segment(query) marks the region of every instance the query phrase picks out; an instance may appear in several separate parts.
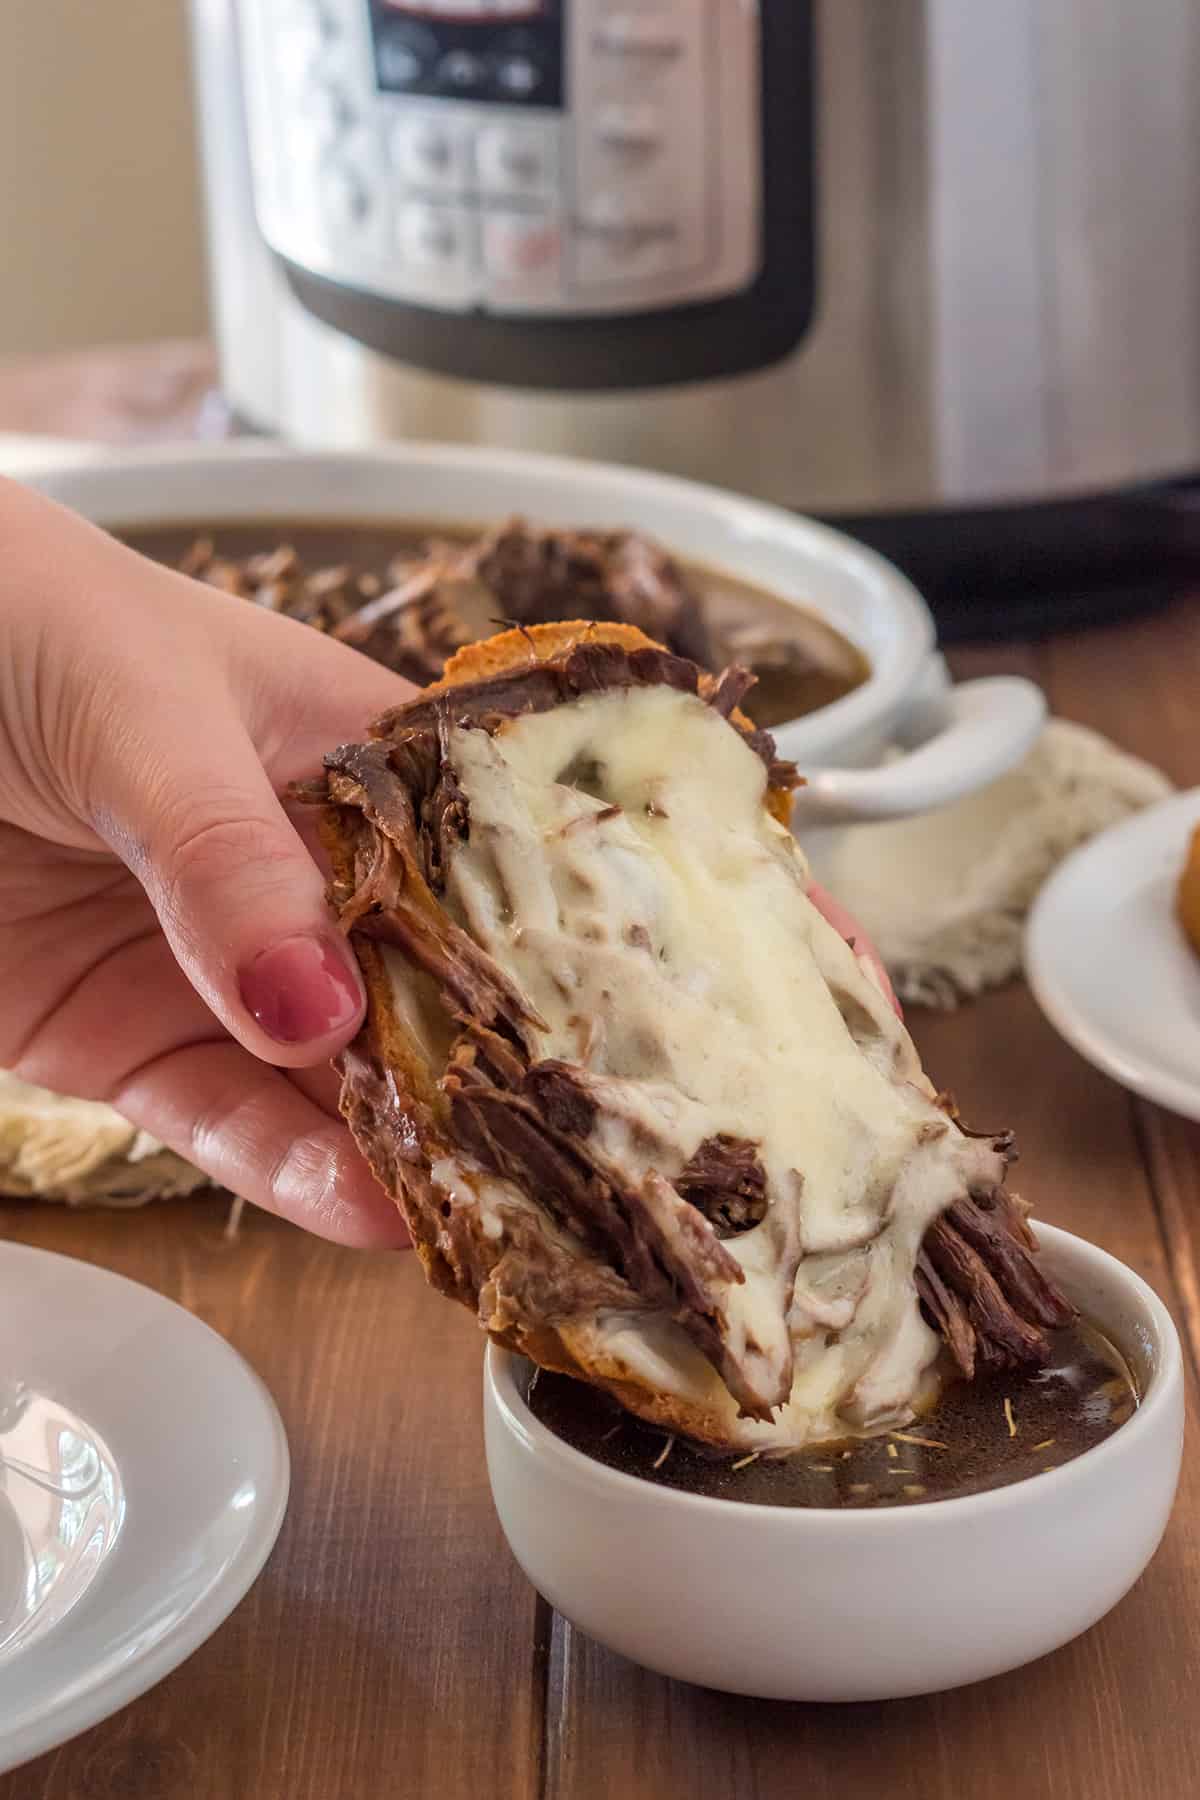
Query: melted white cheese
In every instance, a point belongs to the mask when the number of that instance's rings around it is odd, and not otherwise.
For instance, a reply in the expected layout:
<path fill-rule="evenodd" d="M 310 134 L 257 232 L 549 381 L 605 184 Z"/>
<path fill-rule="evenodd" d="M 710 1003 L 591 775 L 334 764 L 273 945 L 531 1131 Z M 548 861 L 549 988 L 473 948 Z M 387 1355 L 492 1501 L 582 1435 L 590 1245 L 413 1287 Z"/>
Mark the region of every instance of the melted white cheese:
<path fill-rule="evenodd" d="M 449 866 L 447 902 L 545 1020 L 533 1054 L 583 1064 L 603 1103 L 591 1141 L 632 1188 L 658 1173 L 672 1180 L 704 1139 L 723 1133 L 755 1141 L 767 1178 L 768 1212 L 761 1224 L 725 1242 L 747 1277 L 725 1289 L 726 1339 L 792 1381 L 790 1397 L 767 1425 L 744 1420 L 716 1374 L 671 1321 L 622 1316 L 605 1323 L 606 1350 L 651 1384 L 726 1410 L 731 1441 L 785 1446 L 908 1418 L 938 1346 L 918 1310 L 912 1269 L 925 1229 L 971 1182 L 999 1175 L 993 1152 L 963 1136 L 936 1108 L 909 1037 L 851 949 L 806 899 L 807 867 L 793 838 L 764 811 L 765 767 L 726 721 L 696 698 L 657 687 L 607 693 L 508 722 L 496 733 L 454 727 L 448 749 L 469 805 L 470 833 Z"/>

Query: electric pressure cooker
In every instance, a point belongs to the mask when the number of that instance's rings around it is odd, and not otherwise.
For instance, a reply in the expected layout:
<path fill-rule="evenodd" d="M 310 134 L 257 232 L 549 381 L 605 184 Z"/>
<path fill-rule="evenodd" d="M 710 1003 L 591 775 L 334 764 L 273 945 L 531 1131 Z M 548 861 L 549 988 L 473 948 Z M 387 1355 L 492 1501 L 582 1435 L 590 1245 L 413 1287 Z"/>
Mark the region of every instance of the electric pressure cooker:
<path fill-rule="evenodd" d="M 310 443 L 360 445 L 406 437 L 488 443 L 639 463 L 701 478 L 837 520 L 896 556 L 924 584 L 951 627 L 972 608 L 1053 617 L 1171 579 L 1195 557 L 1191 477 L 1200 467 L 1200 11 L 1191 0 L 1006 0 L 1001 7 L 921 0 L 192 0 L 214 314 L 226 398 L 246 425 Z"/>

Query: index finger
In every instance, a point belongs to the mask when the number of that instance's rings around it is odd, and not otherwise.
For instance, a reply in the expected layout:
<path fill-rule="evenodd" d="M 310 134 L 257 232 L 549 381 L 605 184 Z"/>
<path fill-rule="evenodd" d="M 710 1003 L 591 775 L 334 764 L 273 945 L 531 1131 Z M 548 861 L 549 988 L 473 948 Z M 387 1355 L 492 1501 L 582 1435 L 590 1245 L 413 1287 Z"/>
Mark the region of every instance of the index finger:
<path fill-rule="evenodd" d="M 868 966 L 871 973 L 899 1017 L 903 1018 L 903 1014 L 884 965 L 874 946 L 850 913 L 819 884 L 811 883 L 807 895 L 819 912 L 850 945 L 860 959 Z"/>

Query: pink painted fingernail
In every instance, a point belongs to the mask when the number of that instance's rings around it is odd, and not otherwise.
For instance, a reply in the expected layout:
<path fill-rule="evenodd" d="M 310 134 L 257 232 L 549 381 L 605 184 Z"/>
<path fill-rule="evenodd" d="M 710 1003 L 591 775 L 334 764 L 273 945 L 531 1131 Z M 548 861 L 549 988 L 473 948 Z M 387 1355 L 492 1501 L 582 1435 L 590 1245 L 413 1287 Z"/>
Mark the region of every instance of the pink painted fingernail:
<path fill-rule="evenodd" d="M 362 1008 L 361 991 L 340 944 L 314 936 L 303 935 L 285 939 L 259 954 L 240 975 L 239 984 L 242 1001 L 259 1026 L 277 1042 L 291 1045 L 317 1040 L 354 1022 Z"/>

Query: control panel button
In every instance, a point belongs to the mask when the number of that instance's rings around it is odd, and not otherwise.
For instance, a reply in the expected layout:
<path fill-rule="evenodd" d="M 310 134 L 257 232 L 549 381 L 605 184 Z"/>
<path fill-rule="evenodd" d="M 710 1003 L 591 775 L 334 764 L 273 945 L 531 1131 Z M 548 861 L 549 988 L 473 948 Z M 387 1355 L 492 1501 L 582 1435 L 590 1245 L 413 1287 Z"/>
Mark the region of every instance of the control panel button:
<path fill-rule="evenodd" d="M 358 232 L 367 222 L 372 210 L 371 187 L 363 171 L 352 162 L 335 159 L 326 161 L 320 168 L 317 176 L 319 201 L 323 221 L 331 233 L 338 237 Z"/>
<path fill-rule="evenodd" d="M 614 13 L 597 24 L 592 39 L 595 48 L 605 53 L 651 57 L 671 61 L 682 53 L 685 45 L 678 32 L 668 21 L 640 12 L 624 11 Z"/>
<path fill-rule="evenodd" d="M 301 127 L 319 142 L 325 144 L 333 143 L 351 129 L 356 121 L 356 111 L 350 94 L 339 82 L 317 76 L 309 82 L 298 105 L 297 114 Z"/>
<path fill-rule="evenodd" d="M 437 64 L 436 77 L 439 88 L 448 94 L 469 95 L 478 93 L 488 85 L 488 64 L 483 57 L 468 49 L 456 48 L 447 52 Z"/>
<path fill-rule="evenodd" d="M 483 223 L 483 260 L 486 273 L 503 289 L 519 291 L 523 297 L 554 294 L 560 286 L 563 248 L 561 228 L 557 217 L 544 208 L 532 214 L 492 214 L 485 217 Z"/>
<path fill-rule="evenodd" d="M 440 271 L 449 274 L 462 275 L 472 268 L 475 260 L 474 220 L 468 208 L 411 202 L 399 207 L 397 222 L 400 251 L 403 259 L 424 273 Z"/>
<path fill-rule="evenodd" d="M 476 143 L 476 166 L 480 188 L 485 194 L 524 196 L 553 192 L 556 181 L 556 158 L 553 138 L 538 129 L 497 124 L 481 129 Z"/>
<path fill-rule="evenodd" d="M 308 20 L 300 19 L 281 28 L 274 37 L 274 64 L 280 82 L 294 92 L 302 91 L 316 70 L 322 43 L 320 30 Z"/>
<path fill-rule="evenodd" d="M 492 78 L 494 88 L 502 97 L 515 101 L 529 100 L 542 86 L 544 75 L 542 67 L 537 59 L 523 51 L 510 51 L 501 54 L 494 60 Z"/>
<path fill-rule="evenodd" d="M 611 102 L 598 108 L 594 128 L 597 141 L 607 149 L 622 153 L 650 154 L 664 143 L 664 129 L 659 109 L 647 104 Z"/>
<path fill-rule="evenodd" d="M 375 49 L 377 73 L 380 86 L 387 91 L 406 91 L 418 86 L 428 79 L 436 64 L 439 48 L 437 37 L 426 27 L 416 23 L 407 22 L 390 24 L 377 35 Z"/>
<path fill-rule="evenodd" d="M 404 181 L 416 187 L 457 193 L 470 185 L 469 145 L 463 130 L 453 121 L 432 111 L 411 113 L 405 110 L 395 122 L 390 135 L 390 148 L 393 165 Z"/>
<path fill-rule="evenodd" d="M 633 215 L 619 200 L 602 198 L 576 222 L 576 275 L 582 286 L 622 280 L 641 279 L 667 274 L 677 266 L 679 256 L 678 229 L 671 217 Z"/>
<path fill-rule="evenodd" d="M 536 16 L 541 10 L 541 0 L 423 0 L 422 10 L 449 21 L 457 20 L 488 21 L 517 17 Z"/>

